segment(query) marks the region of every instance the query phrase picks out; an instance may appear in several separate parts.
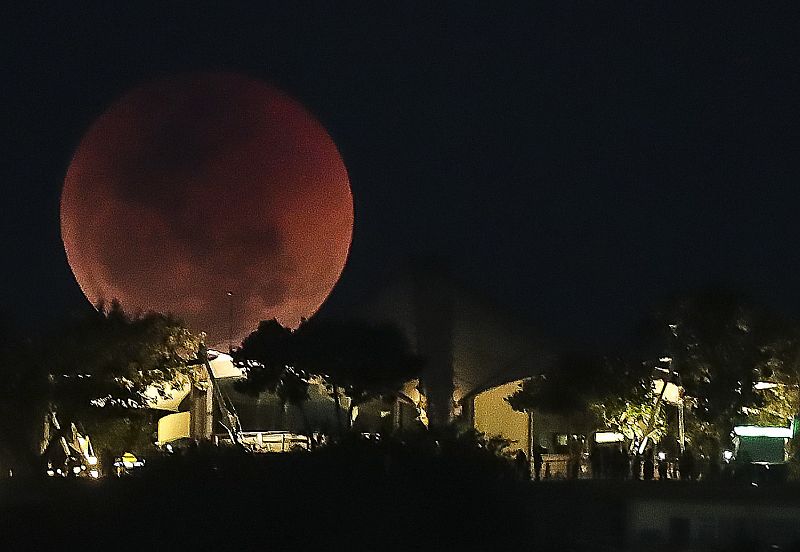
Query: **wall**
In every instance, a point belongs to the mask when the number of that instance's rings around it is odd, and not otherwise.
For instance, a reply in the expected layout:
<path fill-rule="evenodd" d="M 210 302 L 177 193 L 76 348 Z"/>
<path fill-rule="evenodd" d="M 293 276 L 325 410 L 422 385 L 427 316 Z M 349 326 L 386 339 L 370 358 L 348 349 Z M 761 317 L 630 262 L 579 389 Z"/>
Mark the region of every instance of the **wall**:
<path fill-rule="evenodd" d="M 705 550 L 718 549 L 734 549 L 747 543 L 754 544 L 770 545 L 781 547 L 791 546 L 800 541 L 800 508 L 795 504 L 752 504 L 748 501 L 696 500 L 641 499 L 631 501 L 628 506 L 627 543 L 635 549 L 645 549 L 660 545 L 666 545 L 675 550 L 689 548 Z"/>
<path fill-rule="evenodd" d="M 529 435 L 529 416 L 525 413 L 514 411 L 505 399 L 516 391 L 520 382 L 516 381 L 498 386 L 478 394 L 473 399 L 473 424 L 475 429 L 485 434 L 489 437 L 498 435 L 512 441 L 512 450 L 522 450 L 527 456 L 530 450 Z"/>

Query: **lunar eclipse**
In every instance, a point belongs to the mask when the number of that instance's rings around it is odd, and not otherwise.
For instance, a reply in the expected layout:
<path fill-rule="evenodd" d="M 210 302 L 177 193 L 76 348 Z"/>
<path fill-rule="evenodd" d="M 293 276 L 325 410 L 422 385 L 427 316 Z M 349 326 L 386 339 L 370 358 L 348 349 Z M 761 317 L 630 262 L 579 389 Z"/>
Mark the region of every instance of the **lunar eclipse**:
<path fill-rule="evenodd" d="M 353 203 L 347 171 L 335 144 L 321 124 L 300 104 L 269 84 L 240 75 L 203 73 L 171 77 L 139 86 L 114 103 L 93 123 L 81 140 L 66 174 L 61 201 L 61 233 L 68 261 L 82 291 L 92 304 L 118 299 L 126 311 L 165 311 L 182 317 L 194 331 L 206 331 L 208 344 L 240 341 L 264 319 L 277 318 L 283 325 L 296 326 L 302 317 L 310 317 L 326 299 L 342 272 L 350 247 L 353 225 Z"/>

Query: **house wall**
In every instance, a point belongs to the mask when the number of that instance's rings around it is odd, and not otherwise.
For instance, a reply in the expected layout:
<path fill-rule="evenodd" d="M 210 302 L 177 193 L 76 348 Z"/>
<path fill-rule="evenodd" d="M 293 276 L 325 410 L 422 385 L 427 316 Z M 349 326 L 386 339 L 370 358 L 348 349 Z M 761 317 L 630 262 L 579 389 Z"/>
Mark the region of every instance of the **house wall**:
<path fill-rule="evenodd" d="M 162 445 L 180 439 L 191 438 L 191 412 L 180 412 L 167 415 L 159 419 L 157 425 L 157 430 L 158 440 Z"/>
<path fill-rule="evenodd" d="M 529 417 L 526 413 L 514 411 L 505 399 L 517 390 L 520 382 L 516 381 L 497 386 L 476 395 L 473 399 L 473 427 L 488 437 L 499 436 L 512 441 L 511 450 L 522 450 L 527 456 L 530 450 L 529 429 Z"/>

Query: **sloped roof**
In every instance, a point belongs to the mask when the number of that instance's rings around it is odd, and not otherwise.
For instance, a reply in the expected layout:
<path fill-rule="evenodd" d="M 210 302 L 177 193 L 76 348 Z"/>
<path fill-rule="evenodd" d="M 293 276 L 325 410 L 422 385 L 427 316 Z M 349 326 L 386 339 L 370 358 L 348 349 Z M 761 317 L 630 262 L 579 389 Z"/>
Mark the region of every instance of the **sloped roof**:
<path fill-rule="evenodd" d="M 480 293 L 473 290 L 444 270 L 427 266 L 410 266 L 398 273 L 369 300 L 354 310 L 354 315 L 378 322 L 392 322 L 405 332 L 416 352 L 427 361 L 422 376 L 430 395 L 432 387 L 446 387 L 440 376 L 452 368 L 452 399 L 457 402 L 486 388 L 551 370 L 557 361 L 557 348 L 528 322 L 502 308 Z"/>
<path fill-rule="evenodd" d="M 213 350 L 208 350 L 209 362 L 213 375 L 216 379 L 227 378 L 239 378 L 243 375 L 242 370 L 234 365 L 232 357 L 228 354 Z"/>

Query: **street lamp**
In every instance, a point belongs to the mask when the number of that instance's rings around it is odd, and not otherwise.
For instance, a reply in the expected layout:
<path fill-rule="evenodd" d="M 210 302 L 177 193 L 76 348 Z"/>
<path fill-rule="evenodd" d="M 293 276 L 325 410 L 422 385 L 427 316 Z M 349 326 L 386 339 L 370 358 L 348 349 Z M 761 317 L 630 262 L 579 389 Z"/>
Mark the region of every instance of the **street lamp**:
<path fill-rule="evenodd" d="M 655 427 L 656 420 L 660 412 L 663 401 L 676 405 L 678 410 L 679 440 L 681 451 L 683 451 L 685 446 L 683 400 L 682 389 L 679 374 L 673 370 L 673 357 L 665 356 L 658 359 L 663 363 L 668 363 L 668 368 L 656 366 L 653 373 L 653 386 L 658 394 L 647 428 L 639 448 L 639 454 L 643 453 L 648 442 L 649 438 Z M 661 381 L 660 389 L 655 382 Z"/>

